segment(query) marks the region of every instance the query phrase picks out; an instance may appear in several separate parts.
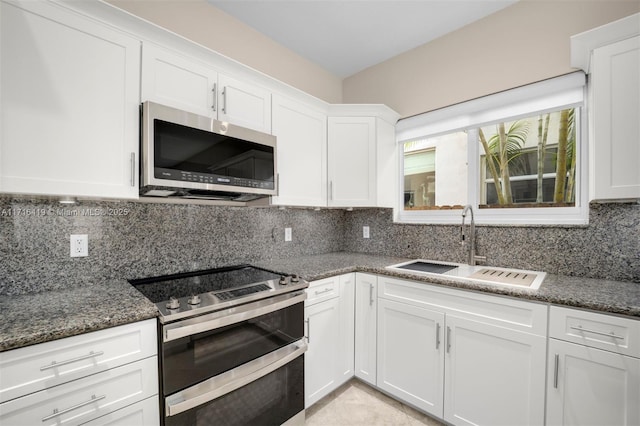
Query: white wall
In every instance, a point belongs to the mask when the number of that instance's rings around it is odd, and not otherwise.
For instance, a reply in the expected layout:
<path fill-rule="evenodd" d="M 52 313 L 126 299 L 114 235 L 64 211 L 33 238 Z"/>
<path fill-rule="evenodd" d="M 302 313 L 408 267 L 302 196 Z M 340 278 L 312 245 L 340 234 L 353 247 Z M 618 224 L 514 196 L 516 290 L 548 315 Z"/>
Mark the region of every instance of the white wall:
<path fill-rule="evenodd" d="M 522 0 L 517 3 L 470 25 L 345 79 L 343 85 L 343 102 L 348 103 L 384 103 L 406 117 L 571 72 L 570 61 L 570 36 L 621 18 L 640 11 L 640 0 Z M 381 37 L 385 37 L 385 31 L 381 31 Z"/>
<path fill-rule="evenodd" d="M 250 67 L 321 99 L 331 103 L 342 103 L 342 80 L 327 71 L 256 31 L 242 22 L 209 4 L 204 0 L 164 0 L 160 1 L 142 0 L 105 0 L 109 3 L 211 49 Z"/>

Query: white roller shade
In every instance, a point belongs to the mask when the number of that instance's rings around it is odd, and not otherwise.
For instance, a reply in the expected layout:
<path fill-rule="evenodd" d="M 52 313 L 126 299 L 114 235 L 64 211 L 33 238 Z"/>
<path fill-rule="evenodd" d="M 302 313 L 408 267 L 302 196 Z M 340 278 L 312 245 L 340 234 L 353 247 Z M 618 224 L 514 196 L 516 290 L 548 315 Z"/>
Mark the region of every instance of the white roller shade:
<path fill-rule="evenodd" d="M 403 142 L 450 132 L 474 128 L 508 119 L 515 119 L 525 116 L 530 116 L 534 113 L 555 110 L 565 107 L 581 106 L 584 101 L 584 89 L 586 82 L 585 74 L 580 71 L 573 73 L 472 100 L 401 120 L 396 124 L 396 139 L 399 143 Z"/>

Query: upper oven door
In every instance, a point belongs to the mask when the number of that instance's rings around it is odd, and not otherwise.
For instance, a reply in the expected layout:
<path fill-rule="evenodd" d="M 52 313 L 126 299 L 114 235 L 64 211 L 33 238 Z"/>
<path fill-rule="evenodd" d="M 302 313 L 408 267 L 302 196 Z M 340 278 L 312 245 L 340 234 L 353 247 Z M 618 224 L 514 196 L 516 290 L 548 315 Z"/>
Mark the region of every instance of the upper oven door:
<path fill-rule="evenodd" d="M 141 186 L 153 186 L 203 190 L 210 191 L 226 191 L 268 195 L 276 195 L 276 138 L 270 135 L 150 102 L 144 102 L 142 108 L 142 173 Z"/>
<path fill-rule="evenodd" d="M 213 377 L 293 343 L 303 338 L 304 330 L 304 300 L 307 295 L 303 292 L 295 292 L 239 306 L 225 310 L 163 326 L 162 364 L 163 384 L 163 394 L 166 396 Z"/>

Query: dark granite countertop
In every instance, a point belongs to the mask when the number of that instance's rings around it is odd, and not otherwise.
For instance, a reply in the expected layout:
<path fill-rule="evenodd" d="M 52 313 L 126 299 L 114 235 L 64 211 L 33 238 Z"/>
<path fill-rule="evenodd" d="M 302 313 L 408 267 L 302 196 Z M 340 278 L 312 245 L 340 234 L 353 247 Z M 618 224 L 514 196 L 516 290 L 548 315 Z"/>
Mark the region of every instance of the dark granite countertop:
<path fill-rule="evenodd" d="M 0 296 L 0 352 L 129 323 L 157 317 L 157 308 L 125 280 L 112 280 L 68 289 L 17 296 Z M 489 285 L 460 280 L 422 276 L 388 270 L 384 267 L 411 259 L 343 252 L 318 255 L 304 256 L 288 259 L 270 260 L 254 263 L 255 266 L 283 273 L 296 273 L 311 281 L 356 271 L 385 275 L 451 287 L 598 311 L 635 317 L 640 317 L 640 283 L 552 275 L 548 275 L 539 290 L 533 291 L 511 287 Z"/>
<path fill-rule="evenodd" d="M 64 290 L 43 292 L 18 296 L 0 296 L 0 352 L 99 330 L 156 317 L 157 313 L 156 306 L 135 289 L 125 280 L 114 280 L 108 282 L 89 284 Z"/>
<path fill-rule="evenodd" d="M 403 273 L 385 269 L 385 267 L 412 259 L 341 252 L 261 262 L 255 265 L 275 271 L 298 274 L 309 282 L 332 276 L 356 271 L 380 274 L 438 285 L 513 297 L 541 302 L 629 316 L 640 317 L 640 283 L 614 281 L 610 280 L 554 275 L 548 274 L 538 290 L 530 290 L 507 286 L 491 285 L 468 281 L 434 277 L 428 277 L 410 273 Z"/>

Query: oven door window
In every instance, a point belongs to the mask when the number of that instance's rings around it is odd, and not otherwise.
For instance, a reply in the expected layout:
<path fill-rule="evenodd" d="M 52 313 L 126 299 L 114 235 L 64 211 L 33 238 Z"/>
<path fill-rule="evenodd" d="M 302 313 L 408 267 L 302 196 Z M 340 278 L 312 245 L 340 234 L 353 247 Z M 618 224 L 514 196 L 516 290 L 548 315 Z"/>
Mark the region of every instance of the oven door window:
<path fill-rule="evenodd" d="M 232 369 L 299 340 L 303 337 L 304 319 L 304 303 L 300 302 L 288 307 L 260 316 L 219 328 L 164 343 L 162 351 L 163 373 L 163 394 L 166 396 Z"/>
<path fill-rule="evenodd" d="M 280 425 L 304 409 L 304 356 L 301 355 L 278 369 L 242 387 L 209 402 L 198 406 L 179 414 L 165 418 L 165 426 L 177 426 L 192 425 L 196 426 L 213 425 L 219 426 L 226 425 L 254 425 L 259 426 Z"/>

